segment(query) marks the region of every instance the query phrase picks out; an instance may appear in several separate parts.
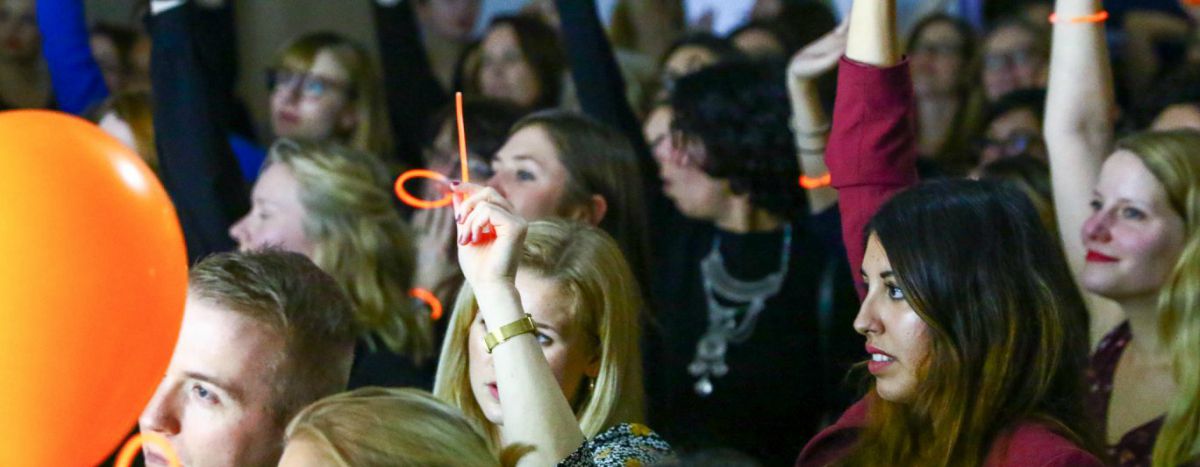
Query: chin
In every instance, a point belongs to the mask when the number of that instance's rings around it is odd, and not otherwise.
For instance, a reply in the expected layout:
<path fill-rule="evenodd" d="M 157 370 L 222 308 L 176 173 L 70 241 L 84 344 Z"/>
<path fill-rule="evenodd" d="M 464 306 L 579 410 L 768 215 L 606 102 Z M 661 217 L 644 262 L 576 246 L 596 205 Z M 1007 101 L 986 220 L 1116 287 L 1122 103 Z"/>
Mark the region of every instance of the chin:
<path fill-rule="evenodd" d="M 891 403 L 898 403 L 902 404 L 910 401 L 914 395 L 915 391 L 912 387 L 902 387 L 898 384 L 887 382 L 877 380 L 875 389 L 880 398 Z"/>

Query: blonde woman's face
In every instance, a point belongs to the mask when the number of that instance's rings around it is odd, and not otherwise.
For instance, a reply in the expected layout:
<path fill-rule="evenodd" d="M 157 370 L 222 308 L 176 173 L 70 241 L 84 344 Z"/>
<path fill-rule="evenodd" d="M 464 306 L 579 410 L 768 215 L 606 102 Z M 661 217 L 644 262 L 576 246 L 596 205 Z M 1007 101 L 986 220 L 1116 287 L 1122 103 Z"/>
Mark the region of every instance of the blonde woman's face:
<path fill-rule="evenodd" d="M 332 465 L 336 465 L 336 460 L 331 458 L 325 450 L 320 447 L 317 443 L 312 442 L 305 438 L 293 438 L 287 442 L 278 465 L 280 467 L 320 467 Z"/>
<path fill-rule="evenodd" d="M 920 316 L 907 302 L 905 293 L 878 238 L 870 235 L 862 264 L 862 274 L 868 290 L 854 323 L 855 330 L 866 337 L 866 350 L 869 356 L 868 369 L 875 378 L 875 389 L 881 398 L 890 402 L 905 403 L 913 397 L 918 387 L 918 374 L 929 353 L 929 341 L 927 325 Z"/>
<path fill-rule="evenodd" d="M 307 237 L 303 228 L 303 223 L 307 214 L 300 200 L 300 186 L 290 168 L 283 164 L 275 163 L 266 167 L 255 184 L 252 194 L 252 206 L 250 212 L 231 227 L 230 235 L 238 244 L 241 251 L 273 247 L 303 254 L 311 258 L 315 250 L 315 245 Z"/>
<path fill-rule="evenodd" d="M 1138 156 L 1128 151 L 1117 151 L 1104 163 L 1092 201 L 1093 213 L 1084 224 L 1082 231 L 1083 243 L 1088 252 L 1085 265 L 1081 275 L 1081 282 L 1089 291 L 1117 300 L 1156 295 L 1162 287 L 1182 252 L 1186 236 L 1183 219 L 1171 206 L 1165 189 L 1144 164 Z"/>
<path fill-rule="evenodd" d="M 271 92 L 271 123 L 276 136 L 305 141 L 317 142 L 326 141 L 351 132 L 359 122 L 350 98 L 351 84 L 349 72 L 338 61 L 333 52 L 326 50 L 317 53 L 311 67 L 306 70 L 295 70 L 287 68 L 277 70 L 274 86 Z"/>
<path fill-rule="evenodd" d="M 575 327 L 569 306 L 572 301 L 557 283 L 540 275 L 519 270 L 515 280 L 525 313 L 531 314 L 538 329 L 535 335 L 553 374 L 568 401 L 574 404 L 581 390 L 586 390 L 587 378 L 596 378 L 599 370 L 599 357 L 593 343 L 584 329 Z M 468 338 L 468 368 L 472 392 L 485 417 L 494 425 L 503 425 L 503 414 L 498 382 L 484 339 L 487 330 L 509 323 L 484 323 L 481 314 L 477 314 L 471 325 Z"/>

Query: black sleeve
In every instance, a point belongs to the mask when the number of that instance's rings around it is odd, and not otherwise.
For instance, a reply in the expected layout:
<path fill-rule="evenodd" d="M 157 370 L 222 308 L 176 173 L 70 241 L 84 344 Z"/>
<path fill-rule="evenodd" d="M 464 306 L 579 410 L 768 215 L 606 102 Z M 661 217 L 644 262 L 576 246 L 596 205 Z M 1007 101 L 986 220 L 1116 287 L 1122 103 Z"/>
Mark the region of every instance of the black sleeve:
<path fill-rule="evenodd" d="M 155 102 L 153 115 L 156 146 L 160 160 L 160 176 L 174 204 L 184 232 L 189 258 L 193 263 L 208 254 L 233 249 L 235 244 L 228 234 L 229 227 L 248 210 L 248 196 L 238 165 L 228 144 L 213 103 L 220 101 L 212 95 L 213 87 L 207 83 L 213 74 L 202 68 L 191 32 L 191 3 L 185 4 L 150 17 L 148 25 L 152 41 L 151 78 Z"/>
<path fill-rule="evenodd" d="M 639 159 L 639 168 L 644 181 L 644 193 L 647 198 L 647 207 L 650 219 L 662 218 L 660 214 L 674 214 L 675 210 L 669 201 L 663 196 L 657 175 L 657 165 L 642 133 L 641 123 L 626 99 L 624 79 L 599 17 L 595 0 L 556 0 L 572 77 L 575 83 L 580 104 L 584 113 L 593 118 L 618 130 L 628 138 Z"/>
<path fill-rule="evenodd" d="M 380 53 L 385 96 L 398 158 L 400 162 L 409 167 L 419 167 L 423 165 L 421 153 L 424 142 L 422 136 L 426 130 L 427 121 L 434 112 L 450 102 L 450 96 L 437 81 L 421 41 L 418 24 L 409 1 L 401 1 L 389 7 L 372 0 L 378 45 Z"/>
<path fill-rule="evenodd" d="M 239 75 L 238 49 L 233 2 L 228 0 L 222 6 L 214 8 L 193 6 L 189 15 L 192 26 L 194 44 L 200 69 L 207 71 L 207 83 L 210 89 L 210 94 L 217 104 L 213 108 L 219 122 L 228 130 L 241 135 L 248 139 L 254 139 L 254 129 L 247 109 L 235 91 Z"/>

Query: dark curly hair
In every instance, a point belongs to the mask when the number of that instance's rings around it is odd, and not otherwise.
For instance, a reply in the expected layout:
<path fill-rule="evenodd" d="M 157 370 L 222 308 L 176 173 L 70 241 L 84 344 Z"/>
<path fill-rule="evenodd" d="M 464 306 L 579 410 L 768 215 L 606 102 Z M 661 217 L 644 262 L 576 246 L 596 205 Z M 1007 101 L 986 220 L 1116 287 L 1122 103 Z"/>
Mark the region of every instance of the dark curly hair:
<path fill-rule="evenodd" d="M 670 98 L 670 105 L 675 113 L 671 129 L 683 139 L 702 143 L 706 154 L 699 161 L 700 167 L 710 176 L 729 180 L 732 191 L 737 194 L 749 194 L 751 204 L 789 220 L 797 218 L 806 208 L 804 195 L 797 183 L 800 173 L 793 137 L 789 124 L 790 108 L 782 68 L 773 65 L 732 62 L 712 66 L 689 75 L 680 80 Z"/>

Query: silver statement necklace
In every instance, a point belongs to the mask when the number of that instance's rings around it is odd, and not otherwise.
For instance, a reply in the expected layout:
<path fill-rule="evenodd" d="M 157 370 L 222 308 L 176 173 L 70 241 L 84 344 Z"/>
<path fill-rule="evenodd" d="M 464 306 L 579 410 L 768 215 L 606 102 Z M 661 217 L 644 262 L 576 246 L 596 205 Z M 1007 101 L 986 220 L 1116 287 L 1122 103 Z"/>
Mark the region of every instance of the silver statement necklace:
<path fill-rule="evenodd" d="M 792 237 L 792 225 L 784 225 L 780 270 L 753 281 L 744 281 L 734 277 L 726 270 L 720 250 L 720 235 L 714 237 L 712 249 L 700 263 L 708 315 L 708 328 L 699 340 L 695 357 L 688 369 L 689 373 L 698 379 L 694 386 L 696 393 L 704 398 L 714 392 L 711 379 L 725 376 L 729 370 L 724 358 L 729 344 L 738 344 L 745 341 L 752 335 L 758 318 L 767 300 L 779 292 L 788 270 Z M 731 305 L 723 305 L 717 299 L 718 295 Z"/>

